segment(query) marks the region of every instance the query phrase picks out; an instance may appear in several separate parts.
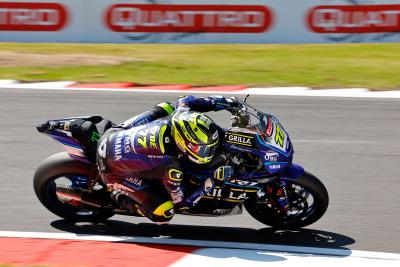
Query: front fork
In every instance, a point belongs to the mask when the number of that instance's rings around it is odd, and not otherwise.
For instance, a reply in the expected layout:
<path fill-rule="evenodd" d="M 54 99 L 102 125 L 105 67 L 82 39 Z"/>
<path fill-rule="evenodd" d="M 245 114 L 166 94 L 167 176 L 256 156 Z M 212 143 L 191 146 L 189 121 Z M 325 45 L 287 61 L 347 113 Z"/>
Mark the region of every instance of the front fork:
<path fill-rule="evenodd" d="M 304 168 L 297 164 L 292 163 L 288 166 L 289 168 L 279 176 L 285 178 L 283 179 L 277 178 L 268 183 L 264 193 L 263 191 L 258 191 L 258 198 L 275 206 L 280 214 L 287 215 L 289 211 L 290 207 L 290 202 L 287 190 L 288 183 L 283 180 L 294 180 L 304 175 Z"/>
<path fill-rule="evenodd" d="M 275 205 L 277 207 L 279 212 L 284 214 L 285 215 L 286 215 L 288 211 L 290 206 L 289 203 L 288 193 L 286 188 L 287 184 L 286 182 L 278 179 L 275 179 L 275 180 L 268 184 L 265 190 L 265 192 L 259 191 L 258 193 L 258 197 L 263 200 L 270 203 Z"/>

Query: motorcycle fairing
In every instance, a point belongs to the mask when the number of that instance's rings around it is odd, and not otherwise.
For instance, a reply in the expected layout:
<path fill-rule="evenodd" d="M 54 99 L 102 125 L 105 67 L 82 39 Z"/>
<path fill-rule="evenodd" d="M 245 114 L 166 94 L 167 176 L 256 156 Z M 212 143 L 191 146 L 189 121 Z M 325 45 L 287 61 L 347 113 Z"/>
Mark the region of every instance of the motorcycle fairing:
<path fill-rule="evenodd" d="M 81 161 L 87 163 L 93 164 L 89 159 L 87 153 L 89 153 L 87 147 L 84 146 L 80 141 L 73 137 L 71 132 L 69 128 L 71 123 L 78 120 L 82 120 L 91 122 L 95 124 L 97 128 L 98 132 L 93 133 L 91 138 L 97 141 L 104 132 L 114 124 L 108 120 L 104 120 L 101 116 L 80 116 L 78 117 L 72 117 L 60 119 L 52 120 L 38 126 L 37 129 L 38 131 L 47 135 L 61 144 L 66 152 L 73 158 Z M 49 123 L 51 124 L 64 123 L 68 123 L 65 129 L 62 129 L 49 127 Z"/>
<path fill-rule="evenodd" d="M 303 167 L 297 164 L 293 163 L 291 163 L 285 171 L 280 175 L 280 179 L 284 179 L 293 180 L 297 179 L 304 175 L 305 171 Z"/>
<path fill-rule="evenodd" d="M 76 140 L 70 136 L 66 133 L 55 131 L 49 131 L 45 133 L 47 135 L 62 145 L 63 149 L 69 154 L 69 156 L 73 158 L 81 161 L 87 163 L 91 163 L 87 158 L 82 145 Z"/>
<path fill-rule="evenodd" d="M 268 129 L 272 129 L 270 135 L 267 135 L 270 133 L 265 133 L 258 135 L 259 141 L 260 141 L 260 145 L 268 147 L 288 157 L 292 152 L 292 148 L 288 134 L 278 120 L 274 117 L 270 115 L 267 115 L 268 119 L 270 125 Z M 268 131 L 270 130 L 265 130 Z"/>
<path fill-rule="evenodd" d="M 210 192 L 202 197 L 200 201 L 191 209 L 184 214 L 191 215 L 213 216 L 230 215 L 236 215 L 241 213 L 243 202 L 248 198 L 255 194 L 268 182 L 268 178 L 264 178 L 263 183 L 252 182 L 244 180 L 238 180 L 239 178 L 233 178 L 226 182 L 224 187 L 217 186 Z M 279 178 L 285 180 L 294 180 L 301 177 L 305 171 L 300 165 L 291 163 L 286 163 L 287 165 L 285 171 L 280 174 Z"/>
<path fill-rule="evenodd" d="M 289 136 L 283 127 L 277 119 L 270 114 L 264 114 L 268 121 L 266 128 L 259 124 L 257 128 L 260 132 L 257 136 L 259 143 L 262 147 L 267 147 L 287 157 L 294 153 L 293 151 Z"/>
<path fill-rule="evenodd" d="M 237 128 L 235 129 L 230 129 L 225 131 L 225 138 L 224 147 L 226 151 L 237 153 L 249 153 L 255 155 L 262 160 L 266 171 L 271 175 L 279 174 L 285 170 L 292 161 L 293 151 L 288 135 L 285 132 L 285 137 L 283 142 L 287 148 L 286 151 L 276 148 L 276 144 L 272 145 L 268 142 L 272 138 L 267 138 L 257 131 L 250 131 L 247 129 Z"/>

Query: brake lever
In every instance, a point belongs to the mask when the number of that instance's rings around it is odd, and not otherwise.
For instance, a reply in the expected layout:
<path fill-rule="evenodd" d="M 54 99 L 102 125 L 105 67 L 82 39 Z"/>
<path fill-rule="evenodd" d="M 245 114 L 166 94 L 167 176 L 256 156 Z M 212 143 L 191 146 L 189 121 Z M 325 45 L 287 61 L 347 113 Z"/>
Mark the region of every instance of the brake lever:
<path fill-rule="evenodd" d="M 250 95 L 251 94 L 247 94 L 244 99 L 243 102 L 244 103 L 246 103 L 247 100 Z"/>

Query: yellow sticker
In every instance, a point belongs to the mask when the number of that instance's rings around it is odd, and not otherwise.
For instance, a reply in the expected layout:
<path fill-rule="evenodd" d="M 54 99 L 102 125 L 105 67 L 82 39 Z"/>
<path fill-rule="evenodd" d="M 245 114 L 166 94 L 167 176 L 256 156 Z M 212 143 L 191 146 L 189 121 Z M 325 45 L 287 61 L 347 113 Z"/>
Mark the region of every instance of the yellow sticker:
<path fill-rule="evenodd" d="M 276 124 L 276 128 L 275 141 L 280 146 L 283 148 L 284 145 L 285 135 L 279 125 L 280 124 Z"/>

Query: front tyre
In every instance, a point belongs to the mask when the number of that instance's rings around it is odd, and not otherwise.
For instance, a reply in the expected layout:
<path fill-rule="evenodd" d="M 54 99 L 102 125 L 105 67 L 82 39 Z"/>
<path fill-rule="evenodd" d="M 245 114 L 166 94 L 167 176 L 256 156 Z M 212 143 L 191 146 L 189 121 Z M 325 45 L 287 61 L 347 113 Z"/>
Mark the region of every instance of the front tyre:
<path fill-rule="evenodd" d="M 296 229 L 307 226 L 315 222 L 321 218 L 327 210 L 329 202 L 329 198 L 327 190 L 320 180 L 306 171 L 303 176 L 295 180 L 285 179 L 280 179 L 286 183 L 286 188 L 290 207 L 287 213 L 282 213 L 273 200 L 261 201 L 256 198 L 251 198 L 245 201 L 244 205 L 249 214 L 261 223 L 280 229 Z"/>
<path fill-rule="evenodd" d="M 35 192 L 41 203 L 50 211 L 54 214 L 71 222 L 84 221 L 103 221 L 114 215 L 113 213 L 107 210 L 90 210 L 82 206 L 81 203 L 71 200 L 61 199 L 57 196 L 56 191 L 57 187 L 69 187 L 79 191 L 80 189 L 84 189 L 87 185 L 88 178 L 90 177 L 92 166 L 73 159 L 65 152 L 62 152 L 51 156 L 43 161 L 35 171 L 33 183 Z"/>

